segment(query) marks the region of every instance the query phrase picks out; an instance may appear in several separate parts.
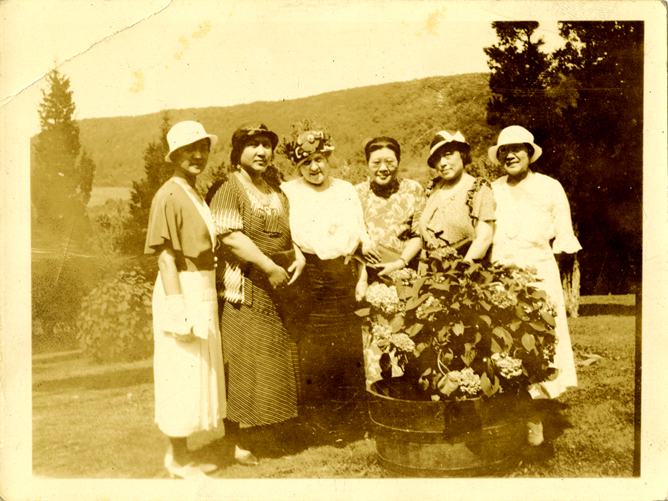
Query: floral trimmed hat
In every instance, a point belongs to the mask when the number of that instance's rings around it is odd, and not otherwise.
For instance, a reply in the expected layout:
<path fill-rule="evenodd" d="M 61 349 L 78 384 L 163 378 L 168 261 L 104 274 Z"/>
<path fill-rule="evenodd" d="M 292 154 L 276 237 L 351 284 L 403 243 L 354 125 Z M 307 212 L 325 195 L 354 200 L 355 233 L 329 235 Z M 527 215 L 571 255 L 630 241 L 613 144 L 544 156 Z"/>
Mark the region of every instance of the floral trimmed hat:
<path fill-rule="evenodd" d="M 334 150 L 330 136 L 322 131 L 307 131 L 300 134 L 296 140 L 297 141 L 287 142 L 285 146 L 285 152 L 287 156 L 295 166 L 317 153 L 322 153 L 326 155 L 330 153 Z"/>

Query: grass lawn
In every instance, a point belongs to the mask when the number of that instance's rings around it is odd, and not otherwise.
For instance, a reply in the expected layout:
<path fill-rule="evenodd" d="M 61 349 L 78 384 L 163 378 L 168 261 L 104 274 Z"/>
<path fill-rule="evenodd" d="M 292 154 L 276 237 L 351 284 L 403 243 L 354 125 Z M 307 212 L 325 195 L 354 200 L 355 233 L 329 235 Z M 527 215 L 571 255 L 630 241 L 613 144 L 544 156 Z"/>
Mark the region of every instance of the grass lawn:
<path fill-rule="evenodd" d="M 154 423 L 152 360 L 96 366 L 80 356 L 77 351 L 34 355 L 33 360 L 33 470 L 35 476 L 46 478 L 163 478 L 167 476 L 162 463 L 167 442 Z M 579 385 L 548 405 L 545 426 L 546 444 L 527 451 L 516 468 L 502 474 L 509 477 L 631 477 L 633 470 L 634 433 L 634 354 L 635 333 L 634 296 L 591 296 L 582 298 L 580 317 L 568 319 L 578 368 Z M 231 464 L 227 458 L 229 449 L 222 432 L 207 432 L 191 437 L 189 444 L 203 459 L 216 461 L 224 467 L 214 475 L 220 478 L 378 478 L 384 475 L 375 458 L 375 446 L 364 403 L 333 403 L 325 408 L 303 408 L 301 420 L 246 431 L 248 443 L 260 458 L 260 465 L 252 468 Z"/>

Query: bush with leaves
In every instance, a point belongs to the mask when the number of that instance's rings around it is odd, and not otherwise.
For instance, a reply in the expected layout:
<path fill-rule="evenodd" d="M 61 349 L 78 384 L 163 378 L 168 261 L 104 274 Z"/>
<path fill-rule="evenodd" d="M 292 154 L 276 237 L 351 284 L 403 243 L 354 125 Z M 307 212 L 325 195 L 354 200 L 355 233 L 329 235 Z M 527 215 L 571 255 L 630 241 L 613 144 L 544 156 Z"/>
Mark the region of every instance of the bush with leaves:
<path fill-rule="evenodd" d="M 483 395 L 490 397 L 497 393 L 517 393 L 530 385 L 556 377 L 557 369 L 553 367 L 556 339 L 554 330 L 556 306 L 537 285 L 535 272 L 514 266 L 464 262 L 452 248 L 432 252 L 428 261 L 428 271 L 420 277 L 409 269 L 393 272 L 387 282 L 379 282 L 369 286 L 365 299 L 370 305 L 357 313 L 366 318 L 363 329 L 365 336 L 371 337 L 384 354 L 379 361 L 381 375 L 385 380 L 393 377 L 388 362 L 393 359 L 403 372 L 402 381 L 409 399 L 459 399 Z"/>
<path fill-rule="evenodd" d="M 77 337 L 84 354 L 100 362 L 128 361 L 146 358 L 153 354 L 152 313 L 151 309 L 153 284 L 147 280 L 140 268 L 135 268 L 131 271 L 120 271 L 115 278 L 94 289 L 82 302 L 77 324 Z"/>

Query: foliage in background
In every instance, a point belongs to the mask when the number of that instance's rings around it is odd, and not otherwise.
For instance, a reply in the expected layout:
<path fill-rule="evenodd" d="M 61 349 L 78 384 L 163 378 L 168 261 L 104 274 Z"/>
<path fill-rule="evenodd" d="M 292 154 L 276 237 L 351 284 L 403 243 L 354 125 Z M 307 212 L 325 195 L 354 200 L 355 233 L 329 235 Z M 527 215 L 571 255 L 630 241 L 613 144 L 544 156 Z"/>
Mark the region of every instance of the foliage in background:
<path fill-rule="evenodd" d="M 102 283 L 83 299 L 77 321 L 77 338 L 84 355 L 101 362 L 130 361 L 149 357 L 153 354 L 152 313 L 151 307 L 153 285 L 146 277 L 140 268 L 135 268 L 130 271 L 120 271 L 113 280 Z"/>
<path fill-rule="evenodd" d="M 487 121 L 498 129 L 514 124 L 526 127 L 533 133 L 544 153 L 533 169 L 554 177 L 562 183 L 570 201 L 575 227 L 584 250 L 580 253 L 582 282 L 585 293 L 636 292 L 641 278 L 642 223 L 641 219 L 642 201 L 643 51 L 643 22 L 559 22 L 559 31 L 566 44 L 549 55 L 541 51 L 542 39 L 532 40 L 538 22 L 493 22 L 500 42 L 484 49 L 489 59 L 491 97 L 488 102 Z"/>
<path fill-rule="evenodd" d="M 79 137 L 79 128 L 73 119 L 75 109 L 69 79 L 54 69 L 47 76 L 48 91 L 42 90 L 43 98 L 38 109 L 41 130 L 35 139 L 31 165 L 31 195 L 33 221 L 56 229 L 62 226 L 66 227 L 71 220 L 82 215 L 90 197 L 96 165 L 86 150 L 81 148 Z"/>

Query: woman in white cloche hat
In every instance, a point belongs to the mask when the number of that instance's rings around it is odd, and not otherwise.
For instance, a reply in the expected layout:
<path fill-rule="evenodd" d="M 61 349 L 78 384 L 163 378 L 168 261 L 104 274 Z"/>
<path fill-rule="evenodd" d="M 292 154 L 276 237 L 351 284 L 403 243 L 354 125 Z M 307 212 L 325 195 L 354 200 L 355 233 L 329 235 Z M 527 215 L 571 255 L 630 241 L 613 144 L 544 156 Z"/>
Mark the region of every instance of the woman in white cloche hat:
<path fill-rule="evenodd" d="M 564 253 L 572 254 L 582 249 L 573 231 L 569 205 L 566 195 L 560 183 L 553 178 L 531 171 L 530 166 L 542 155 L 542 150 L 534 141 L 533 135 L 524 127 L 513 125 L 502 130 L 496 144 L 488 149 L 490 160 L 504 168 L 507 174 L 492 183 L 497 208 L 496 212 L 497 220 L 492 249 L 492 261 L 508 264 L 513 263 L 522 267 L 534 266 L 541 281 L 540 285 L 556 305 L 556 329 L 557 343 L 554 364 L 558 371 L 557 379 L 533 385 L 529 390 L 533 399 L 549 399 L 557 397 L 569 387 L 578 386 L 566 315 L 564 297 L 556 257 Z M 543 427 L 538 407 L 534 405 L 533 415 L 529 418 L 528 437 L 530 445 L 538 445 L 543 442 Z"/>
<path fill-rule="evenodd" d="M 195 189 L 196 178 L 206 167 L 211 147 L 216 143 L 218 136 L 207 134 L 199 122 L 185 121 L 173 126 L 166 136 L 170 149 L 165 159 L 174 166 L 174 174 L 155 194 L 151 207 L 144 253 L 156 255 L 159 269 L 153 295 L 155 419 L 161 431 L 171 438 L 164 465 L 171 476 L 180 478 L 201 477 L 217 469 L 217 465 L 200 463 L 188 452 L 187 437 L 195 432 L 217 428 L 226 414 L 224 371 L 218 320 L 215 281 L 216 259 L 214 253 L 216 234 L 210 210 Z"/>

